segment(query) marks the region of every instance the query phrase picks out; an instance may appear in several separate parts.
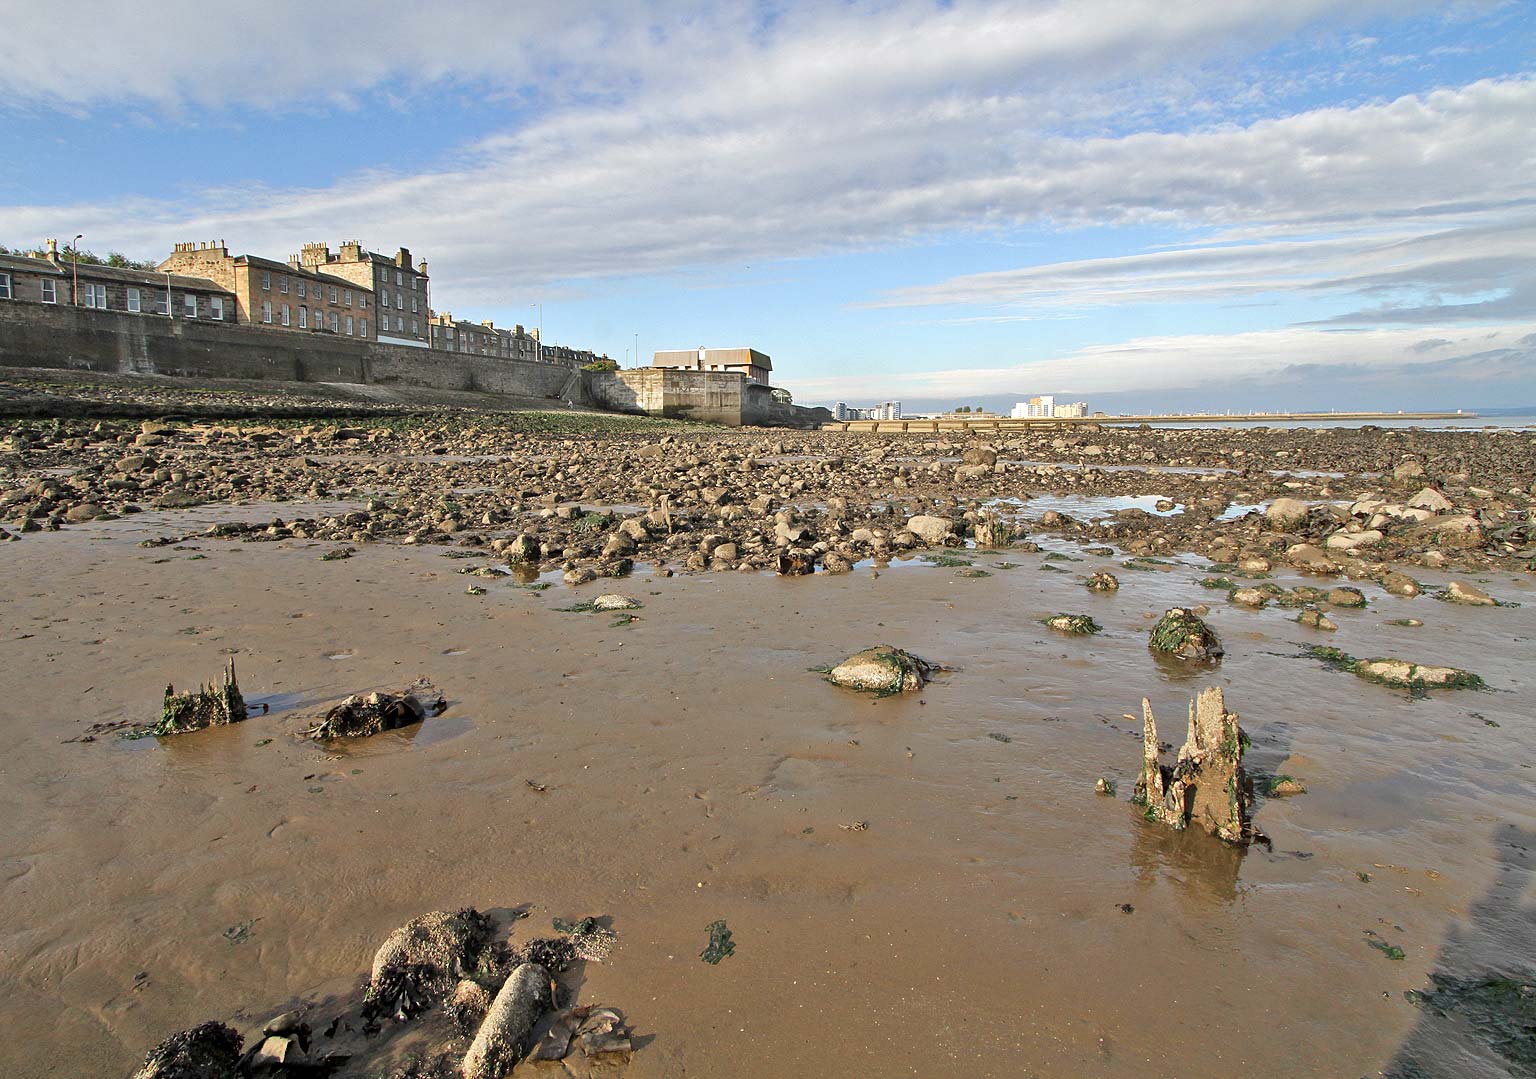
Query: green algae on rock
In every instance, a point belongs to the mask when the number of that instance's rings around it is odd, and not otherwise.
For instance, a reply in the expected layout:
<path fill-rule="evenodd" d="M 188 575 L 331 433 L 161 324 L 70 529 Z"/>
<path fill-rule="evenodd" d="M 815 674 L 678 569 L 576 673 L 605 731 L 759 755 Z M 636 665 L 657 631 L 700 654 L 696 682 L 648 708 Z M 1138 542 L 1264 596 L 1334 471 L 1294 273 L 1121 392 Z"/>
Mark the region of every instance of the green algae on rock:
<path fill-rule="evenodd" d="M 883 696 L 920 689 L 928 680 L 932 672 L 943 669 L 892 645 L 878 645 L 850 656 L 834 667 L 825 672 L 827 681 L 846 687 Z"/>
<path fill-rule="evenodd" d="M 1042 624 L 1049 628 L 1068 635 L 1090 635 L 1102 632 L 1102 627 L 1089 615 L 1061 613 L 1041 620 Z"/>
<path fill-rule="evenodd" d="M 1188 609 L 1175 607 L 1168 610 L 1152 630 L 1149 639 L 1149 646 L 1153 651 L 1167 654 L 1180 659 L 1195 661 L 1216 661 L 1223 655 L 1224 651 L 1216 634 L 1201 618 Z"/>
<path fill-rule="evenodd" d="M 177 694 L 173 685 L 167 685 L 162 708 L 162 717 L 152 730 L 155 735 L 173 735 L 202 729 L 214 725 L 223 725 L 244 721 L 247 717 L 247 709 L 237 683 L 234 662 L 232 658 L 225 670 L 223 684 L 217 687 L 205 685 L 193 692 Z"/>
<path fill-rule="evenodd" d="M 1421 692 L 1431 689 L 1485 689 L 1487 684 L 1477 674 L 1456 668 L 1418 664 L 1392 657 L 1358 659 L 1337 648 L 1326 646 L 1307 646 L 1301 651 L 1303 656 L 1319 660 L 1331 668 L 1352 673 L 1366 680 L 1389 686 Z"/>

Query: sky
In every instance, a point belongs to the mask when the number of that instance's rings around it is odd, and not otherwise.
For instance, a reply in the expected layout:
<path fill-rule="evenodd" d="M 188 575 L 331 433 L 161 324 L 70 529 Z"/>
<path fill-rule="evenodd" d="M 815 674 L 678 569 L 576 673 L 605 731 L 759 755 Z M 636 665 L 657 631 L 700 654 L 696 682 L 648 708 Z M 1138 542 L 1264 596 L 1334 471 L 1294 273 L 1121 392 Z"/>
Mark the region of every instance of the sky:
<path fill-rule="evenodd" d="M 1530 2 L 1073 0 L 833 2 L 393 0 L 268 3 L 212 13 L 203 0 L 156 0 L 153 19 L 133 4 L 76 0 L 63 23 L 56 5 L 0 0 L 0 242 L 16 248 L 83 233 L 82 248 L 159 260 L 176 241 L 226 239 L 233 251 L 286 259 L 306 242 L 351 240 L 429 260 L 434 307 L 463 318 L 542 327 L 546 340 L 604 352 L 630 367 L 657 349 L 752 346 L 772 356 L 776 380 L 801 403 L 1001 404 L 1046 392 L 1108 410 L 1505 407 L 1536 404 L 1536 5 Z"/>

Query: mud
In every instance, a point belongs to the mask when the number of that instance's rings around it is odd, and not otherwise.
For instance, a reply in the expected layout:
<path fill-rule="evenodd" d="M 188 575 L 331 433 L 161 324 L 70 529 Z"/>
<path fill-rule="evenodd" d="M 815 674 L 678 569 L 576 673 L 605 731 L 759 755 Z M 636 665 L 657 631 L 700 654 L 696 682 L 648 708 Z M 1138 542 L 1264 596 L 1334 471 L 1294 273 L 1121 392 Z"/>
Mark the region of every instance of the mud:
<path fill-rule="evenodd" d="M 1367 607 L 1320 605 L 1337 626 L 1328 643 L 1349 654 L 1476 670 L 1488 688 L 1423 694 L 1342 676 L 1301 653 L 1317 630 L 1296 625 L 1294 609 L 1216 603 L 1204 614 L 1226 654 L 1218 668 L 1169 662 L 1146 647 L 1157 617 L 1211 599 L 1199 580 L 1247 570 L 1288 590 L 1321 582 L 1284 558 L 1287 547 L 1316 536 L 1276 534 L 1262 519 L 1103 526 L 1022 522 L 1039 549 L 966 552 L 947 567 L 866 543 L 854 572 L 782 578 L 759 566 L 784 506 L 801 508 L 818 543 L 862 527 L 896 538 L 893 508 L 940 510 L 952 521 L 1000 497 L 1064 494 L 1156 496 L 1190 507 L 1216 487 L 1253 505 L 1300 490 L 1303 501 L 1356 500 L 1369 487 L 1391 487 L 1393 469 L 1411 452 L 1459 509 L 1463 500 L 1521 508 L 1532 472 L 1530 435 L 1420 432 L 1084 432 L 999 448 L 1005 471 L 961 486 L 933 461 L 955 445 L 629 423 L 553 433 L 515 419 L 417 417 L 342 439 L 274 424 L 270 438 L 172 434 L 155 446 L 132 445 L 144 431 L 30 427 L 0 463 L 10 492 L 49 479 L 86 481 L 36 518 L 40 529 L 4 546 L 7 603 L 0 605 L 0 1072 L 19 1075 L 129 1075 L 172 1032 L 218 1018 L 250 1040 L 269 1017 L 311 1001 L 318 1008 L 357 993 L 379 941 L 424 910 L 526 906 L 532 920 L 602 910 L 620 934 L 606 961 L 582 969 L 581 999 L 623 1003 L 636 1049 L 623 1074 L 633 1076 L 962 1075 L 1521 1074 L 1451 1003 L 1446 987 L 1527 984 L 1535 961 L 1533 578 L 1520 557 L 1488 545 L 1396 558 L 1426 595 L 1398 595 L 1350 562 Z M 1225 688 L 1253 742 L 1244 760 L 1307 793 L 1279 799 L 1259 782 L 1253 817 L 1274 848 L 1232 849 L 1210 837 L 1149 824 L 1129 801 L 1141 757 L 1141 697 L 1177 716 L 1208 683 Z M 317 745 L 303 726 L 363 686 L 396 687 L 428 674 L 453 696 L 442 717 L 352 743 Z M 234 655 L 250 718 L 173 738 L 128 740 L 113 725 L 153 720 L 167 680 L 195 680 Z M 667 495 L 673 530 L 648 528 L 623 591 L 644 604 L 643 619 L 574 616 L 561 611 L 614 588 L 561 585 L 564 563 L 601 566 L 601 547 Z M 879 639 L 959 669 L 919 691 L 880 699 L 829 685 L 812 669 Z M 1008 461 L 1264 466 L 1215 484 L 1140 471 L 1038 475 Z M 569 504 L 636 508 L 589 540 L 556 511 Z M 1232 1039 L 1214 1038 L 1181 987 L 1220 992 Z M 512 535 L 542 536 L 533 566 L 510 567 L 490 546 Z M 1502 606 L 1462 606 L 1432 599 L 1451 579 L 1477 585 Z M 704 926 L 729 925 L 736 952 L 718 965 L 703 964 Z M 1284 480 L 1270 475 L 1280 449 L 1286 466 L 1389 478 Z M 1104 632 L 1067 639 L 1040 621 L 1082 611 Z M 144 450 L 166 459 L 147 471 L 90 470 Z M 467 562 L 510 570 L 466 597 Z M 738 559 L 715 561 L 699 549 L 711 534 L 738 545 Z M 68 507 L 91 497 L 110 517 L 66 521 Z M 187 491 L 196 504 L 154 509 L 151 496 Z M 706 507 L 742 505 L 730 533 Z M 1088 591 L 1090 576 L 1114 571 L 1118 591 Z M 351 559 L 322 561 L 339 540 L 357 548 Z M 1425 480 L 1406 479 L 1389 493 L 1408 501 Z M 496 460 L 407 460 L 425 451 Z M 1230 558 L 1209 558 L 1208 544 L 1233 540 Z M 770 450 L 805 458 L 760 466 Z"/>

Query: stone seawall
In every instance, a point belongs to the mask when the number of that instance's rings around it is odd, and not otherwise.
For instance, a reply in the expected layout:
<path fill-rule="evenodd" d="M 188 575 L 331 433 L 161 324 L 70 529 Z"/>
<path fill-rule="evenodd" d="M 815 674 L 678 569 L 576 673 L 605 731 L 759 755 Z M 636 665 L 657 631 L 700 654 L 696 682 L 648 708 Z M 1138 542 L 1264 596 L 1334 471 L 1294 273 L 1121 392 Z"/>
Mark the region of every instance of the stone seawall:
<path fill-rule="evenodd" d="M 565 366 L 386 345 L 329 336 L 144 314 L 0 301 L 0 367 L 25 367 L 198 378 L 406 385 L 587 402 L 582 373 Z"/>
<path fill-rule="evenodd" d="M 831 418 L 827 409 L 807 409 L 778 401 L 769 387 L 749 383 L 738 373 L 654 368 L 643 368 L 604 374 L 587 374 L 588 399 L 598 408 L 733 426 L 815 427 Z"/>

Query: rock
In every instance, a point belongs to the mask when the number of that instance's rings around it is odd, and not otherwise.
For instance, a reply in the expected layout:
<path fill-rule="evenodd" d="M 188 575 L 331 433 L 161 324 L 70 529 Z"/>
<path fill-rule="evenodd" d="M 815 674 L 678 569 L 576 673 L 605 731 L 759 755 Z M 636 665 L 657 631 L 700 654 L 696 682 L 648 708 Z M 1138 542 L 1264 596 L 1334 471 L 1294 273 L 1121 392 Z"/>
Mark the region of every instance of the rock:
<path fill-rule="evenodd" d="M 1484 543 L 1484 530 L 1477 518 L 1465 515 L 1437 516 L 1414 527 L 1408 535 L 1415 542 L 1434 544 L 1442 548 L 1467 549 L 1479 547 Z"/>
<path fill-rule="evenodd" d="M 1117 577 L 1107 570 L 1100 569 L 1094 572 L 1085 582 L 1085 586 L 1089 591 L 1105 593 L 1117 591 L 1120 586 Z"/>
<path fill-rule="evenodd" d="M 390 934 L 374 956 L 364 1010 L 365 1017 L 388 1015 L 403 1022 L 444 999 L 458 985 L 460 972 L 474 969 L 483 955 L 493 946 L 495 923 L 472 907 L 453 913 L 437 910 L 412 920 Z"/>
<path fill-rule="evenodd" d="M 1392 657 L 1357 659 L 1337 648 L 1322 646 L 1309 646 L 1303 653 L 1335 669 L 1352 673 L 1363 679 L 1385 685 L 1419 691 L 1435 688 L 1458 688 L 1479 689 L 1486 688 L 1483 679 L 1474 673 L 1451 667 L 1423 665 Z"/>
<path fill-rule="evenodd" d="M 779 575 L 789 576 L 814 574 L 817 555 L 815 551 L 807 548 L 791 548 L 780 551 L 777 558 L 776 571 Z"/>
<path fill-rule="evenodd" d="M 1197 615 L 1185 608 L 1170 608 L 1151 631 L 1148 645 L 1153 651 L 1192 661 L 1218 661 L 1224 651 L 1215 632 Z"/>
<path fill-rule="evenodd" d="M 956 468 L 954 475 L 957 481 L 964 482 L 991 477 L 994 473 L 990 465 L 962 465 Z"/>
<path fill-rule="evenodd" d="M 1402 480 L 1409 479 L 1418 479 L 1424 477 L 1426 473 L 1423 467 L 1419 462 L 1412 460 L 1405 460 L 1394 467 L 1392 475 L 1394 479 Z"/>
<path fill-rule="evenodd" d="M 1308 607 L 1300 612 L 1295 620 L 1298 624 L 1323 631 L 1335 631 L 1338 625 L 1315 607 Z"/>
<path fill-rule="evenodd" d="M 918 690 L 927 682 L 932 672 L 940 668 L 894 646 L 880 645 L 862 651 L 850 656 L 826 673 L 827 680 L 840 686 L 885 695 Z"/>
<path fill-rule="evenodd" d="M 1384 590 L 1390 594 L 1409 598 L 1418 596 L 1421 592 L 1419 585 L 1411 577 L 1399 571 L 1389 571 L 1380 578 L 1380 583 Z"/>
<path fill-rule="evenodd" d="M 1255 837 L 1249 815 L 1253 800 L 1252 784 L 1241 763 L 1247 740 L 1240 730 L 1237 714 L 1226 712 L 1220 687 L 1208 687 L 1189 706 L 1188 735 L 1172 767 L 1160 763 L 1157 729 L 1149 700 L 1143 699 L 1144 732 L 1142 769 L 1132 801 L 1144 807 L 1146 819 L 1180 830 L 1192 825 L 1227 842 L 1244 846 Z"/>
<path fill-rule="evenodd" d="M 1487 593 L 1473 585 L 1460 581 L 1452 580 L 1443 592 L 1439 594 L 1439 598 L 1452 603 L 1477 606 L 1495 606 L 1499 605 L 1497 601 Z"/>
<path fill-rule="evenodd" d="M 1307 504 L 1294 498 L 1277 498 L 1265 509 L 1265 521 L 1267 526 L 1276 531 L 1290 531 L 1306 523 L 1309 511 Z"/>
<path fill-rule="evenodd" d="M 1091 616 L 1079 614 L 1068 614 L 1062 613 L 1042 620 L 1043 624 L 1053 630 L 1070 635 L 1089 635 L 1101 632 L 1102 628 Z"/>
<path fill-rule="evenodd" d="M 446 1005 L 446 1013 L 456 1029 L 463 1037 L 473 1037 L 481 1025 L 488 1011 L 492 998 L 485 988 L 472 979 L 465 978 L 458 982 Z"/>
<path fill-rule="evenodd" d="M 134 1073 L 132 1079 L 233 1079 L 240 1060 L 240 1052 L 243 1040 L 237 1032 L 220 1022 L 209 1021 L 189 1030 L 177 1033 L 164 1040 L 149 1053 L 140 1069 Z"/>
<path fill-rule="evenodd" d="M 714 548 L 711 554 L 712 560 L 717 563 L 728 564 L 737 561 L 740 557 L 738 545 L 734 542 L 722 542 Z"/>
<path fill-rule="evenodd" d="M 327 711 L 318 723 L 302 732 L 308 737 L 322 741 L 344 738 L 369 737 L 380 732 L 412 725 L 426 719 L 426 708 L 409 689 L 396 694 L 378 691 L 351 695 Z M 471 585 L 471 594 L 484 594 L 484 589 L 474 592 Z"/>
<path fill-rule="evenodd" d="M 1329 590 L 1326 596 L 1326 600 L 1331 606 L 1343 608 L 1363 608 L 1367 606 L 1367 600 L 1363 593 L 1360 589 L 1349 586 L 1340 586 Z"/>
<path fill-rule="evenodd" d="M 1449 513 L 1453 508 L 1453 504 L 1439 491 L 1432 487 L 1426 486 L 1405 502 L 1407 506 L 1429 510 L 1435 514 Z"/>
<path fill-rule="evenodd" d="M 823 555 L 822 564 L 825 571 L 830 574 L 846 574 L 851 572 L 852 564 L 846 557 L 835 551 L 828 551 Z"/>
<path fill-rule="evenodd" d="M 463 1060 L 461 1068 L 463 1079 L 500 1079 L 509 1073 L 521 1055 L 523 1042 L 527 1039 L 540 1015 L 551 1007 L 549 974 L 543 967 L 533 963 L 523 963 L 514 970 L 495 997 Z"/>
<path fill-rule="evenodd" d="M 1302 543 L 1289 546 L 1286 551 L 1286 561 L 1296 568 L 1309 572 L 1325 574 L 1336 574 L 1340 568 L 1325 551 L 1313 544 Z"/>
<path fill-rule="evenodd" d="M 961 456 L 962 463 L 966 465 L 991 467 L 996 463 L 998 456 L 997 450 L 989 445 L 971 445 L 964 450 Z"/>
<path fill-rule="evenodd" d="M 631 598 L 618 594 L 603 594 L 592 600 L 592 608 L 597 611 L 613 611 L 637 609 L 642 607 L 641 603 Z"/>
<path fill-rule="evenodd" d="M 942 545 L 953 530 L 952 524 L 948 519 L 926 515 L 918 515 L 907 519 L 906 528 L 925 543 L 931 546 Z"/>
<path fill-rule="evenodd" d="M 628 556 L 636 553 L 638 548 L 634 539 L 623 531 L 616 531 L 608 537 L 602 549 L 602 557 Z"/>
<path fill-rule="evenodd" d="M 538 563 L 541 557 L 541 548 L 537 539 L 531 535 L 524 533 L 514 537 L 505 550 L 505 557 L 509 563 Z"/>
<path fill-rule="evenodd" d="M 252 1051 L 246 1062 L 247 1068 L 253 1071 L 260 1068 L 272 1070 L 300 1063 L 306 1055 L 295 1038 L 277 1035 L 267 1037 Z"/>
<path fill-rule="evenodd" d="M 99 504 L 87 502 L 72 506 L 65 514 L 65 520 L 72 522 L 81 522 L 91 520 L 104 515 L 107 511 Z"/>
<path fill-rule="evenodd" d="M 1272 797 L 1287 797 L 1305 794 L 1307 789 L 1301 782 L 1287 775 L 1281 775 L 1272 778 L 1268 785 L 1267 794 Z"/>
<path fill-rule="evenodd" d="M 1244 587 L 1235 589 L 1229 594 L 1229 600 L 1235 604 L 1257 609 L 1265 606 L 1269 598 L 1265 592 L 1255 587 Z"/>
<path fill-rule="evenodd" d="M 1116 793 L 1116 785 L 1114 781 L 1104 777 L 1100 777 L 1095 784 L 1095 792 L 1101 795 L 1113 797 Z"/>
<path fill-rule="evenodd" d="M 1325 548 L 1332 550 L 1340 550 L 1349 551 L 1378 544 L 1384 539 L 1384 533 L 1375 529 L 1367 529 L 1356 532 L 1340 531 L 1329 535 L 1325 541 Z"/>
<path fill-rule="evenodd" d="M 598 578 L 596 572 L 589 567 L 577 567 L 566 571 L 563 575 L 564 583 L 573 587 L 588 583 Z"/>

